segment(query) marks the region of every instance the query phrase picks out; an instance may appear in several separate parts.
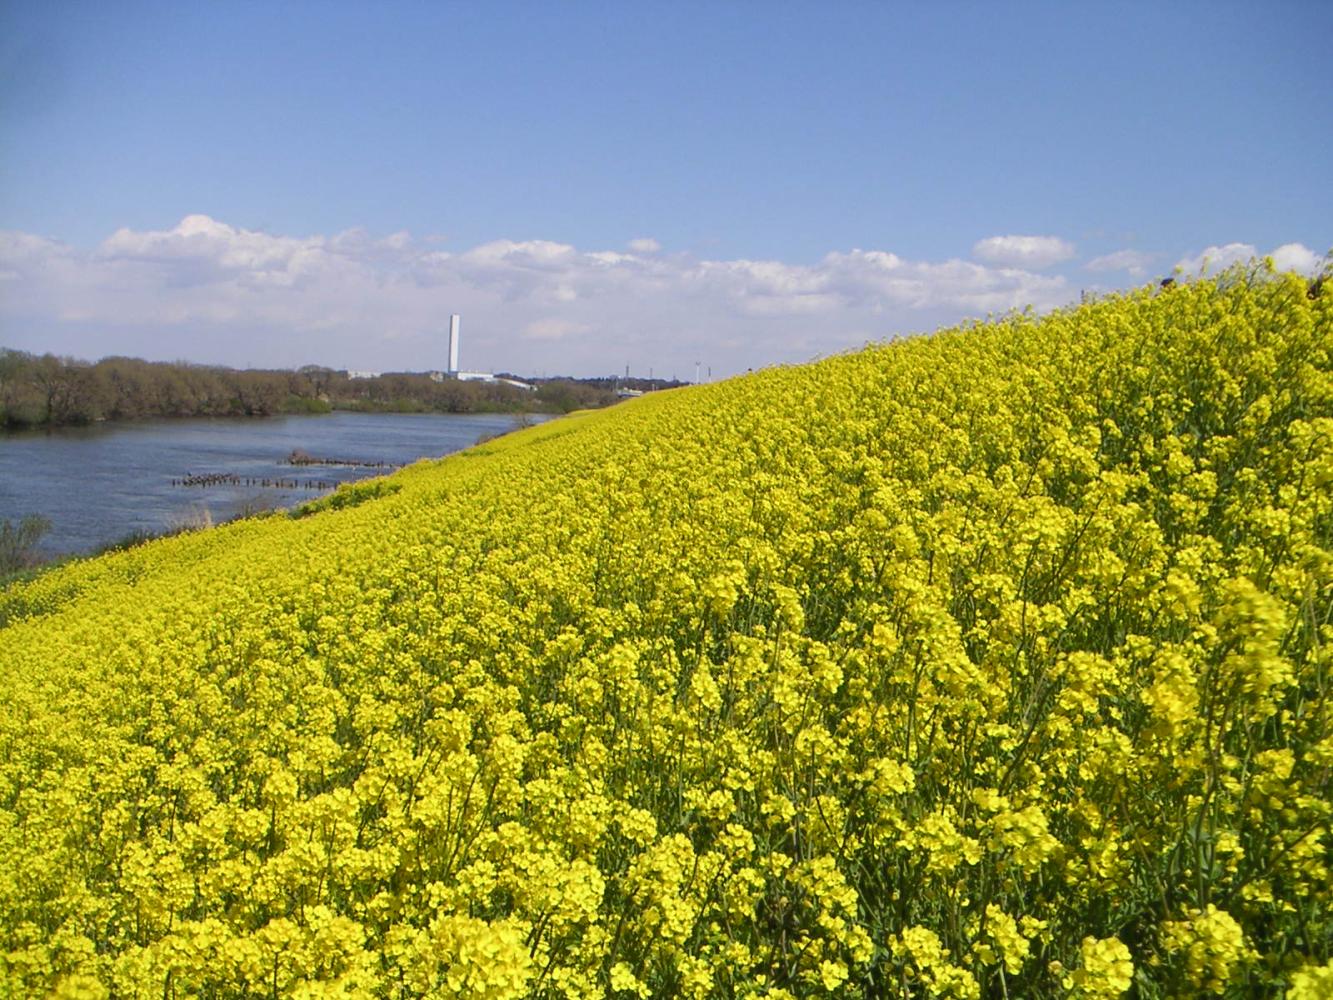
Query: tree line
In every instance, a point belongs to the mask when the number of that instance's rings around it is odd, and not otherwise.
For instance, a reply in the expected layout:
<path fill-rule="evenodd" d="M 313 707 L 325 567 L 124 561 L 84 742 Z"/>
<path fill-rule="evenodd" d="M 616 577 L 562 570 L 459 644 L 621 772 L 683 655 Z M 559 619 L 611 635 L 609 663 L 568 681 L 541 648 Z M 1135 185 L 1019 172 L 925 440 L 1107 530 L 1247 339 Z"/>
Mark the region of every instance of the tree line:
<path fill-rule="evenodd" d="M 36 355 L 0 347 L 0 426 L 12 428 L 79 425 L 105 420 L 119 421 L 161 417 L 226 417 L 327 412 L 332 409 L 413 412 L 558 412 L 609 405 L 618 399 L 608 380 L 549 379 L 539 381 L 535 392 L 500 383 L 446 379 L 438 381 L 422 373 L 388 373 L 372 378 L 349 378 L 348 373 L 312 364 L 295 370 L 242 370 L 180 362 L 151 362 L 129 357 L 107 357 L 95 363 L 51 354 Z"/>

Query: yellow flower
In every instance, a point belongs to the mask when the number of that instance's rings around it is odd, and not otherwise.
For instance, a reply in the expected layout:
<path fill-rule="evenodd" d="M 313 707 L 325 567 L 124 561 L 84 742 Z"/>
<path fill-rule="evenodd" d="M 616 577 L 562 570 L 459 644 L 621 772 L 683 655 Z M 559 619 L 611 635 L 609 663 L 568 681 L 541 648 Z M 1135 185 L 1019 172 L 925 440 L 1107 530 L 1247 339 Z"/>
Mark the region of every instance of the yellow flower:
<path fill-rule="evenodd" d="M 1064 985 L 1074 996 L 1091 1000 L 1111 1000 L 1126 993 L 1132 985 L 1134 968 L 1128 948 L 1116 938 L 1100 939 L 1089 936 L 1084 939 L 1080 951 L 1080 967 L 1064 978 Z"/>
<path fill-rule="evenodd" d="M 1194 987 L 1221 995 L 1254 956 L 1252 950 L 1247 946 L 1243 930 L 1231 915 L 1210 903 L 1203 910 L 1191 909 L 1184 920 L 1167 922 L 1163 929 L 1163 944 L 1168 953 L 1183 955 L 1187 980 Z"/>

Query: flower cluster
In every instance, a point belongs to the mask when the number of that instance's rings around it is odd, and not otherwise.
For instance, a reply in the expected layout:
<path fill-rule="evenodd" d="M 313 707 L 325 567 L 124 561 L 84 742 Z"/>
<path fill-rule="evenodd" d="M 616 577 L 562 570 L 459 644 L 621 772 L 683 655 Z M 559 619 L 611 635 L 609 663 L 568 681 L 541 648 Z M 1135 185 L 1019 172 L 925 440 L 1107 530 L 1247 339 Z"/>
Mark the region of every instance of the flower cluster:
<path fill-rule="evenodd" d="M 1041 319 L 1022 315 L 569 416 L 400 473 L 350 503 L 251 520 L 65 566 L 0 593 L 0 995 L 92 997 L 915 997 L 1324 996 L 1330 978 L 1333 713 L 1326 698 L 1333 652 L 1333 296 L 1259 268 L 1088 303 Z"/>

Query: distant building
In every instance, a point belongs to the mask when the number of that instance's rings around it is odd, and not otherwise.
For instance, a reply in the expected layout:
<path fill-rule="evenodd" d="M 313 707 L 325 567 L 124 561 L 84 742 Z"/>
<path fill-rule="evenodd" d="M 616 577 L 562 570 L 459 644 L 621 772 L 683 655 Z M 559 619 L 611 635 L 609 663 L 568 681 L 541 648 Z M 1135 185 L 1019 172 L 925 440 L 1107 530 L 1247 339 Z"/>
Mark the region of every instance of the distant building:
<path fill-rule="evenodd" d="M 468 371 L 454 371 L 447 376 L 462 381 L 470 381 L 491 384 L 504 384 L 527 391 L 536 391 L 536 386 L 520 380 L 506 377 L 497 376 L 491 373 Z"/>
<path fill-rule="evenodd" d="M 347 370 L 346 375 L 349 380 L 371 379 L 380 378 L 381 372 L 357 370 Z"/>
<path fill-rule="evenodd" d="M 450 326 L 448 346 L 448 368 L 446 372 L 430 372 L 431 380 L 439 382 L 451 377 L 460 381 L 474 381 L 493 384 L 505 384 L 527 391 L 535 391 L 536 387 L 520 380 L 497 376 L 491 373 L 459 370 L 460 326 L 461 318 L 457 313 L 450 316 Z"/>

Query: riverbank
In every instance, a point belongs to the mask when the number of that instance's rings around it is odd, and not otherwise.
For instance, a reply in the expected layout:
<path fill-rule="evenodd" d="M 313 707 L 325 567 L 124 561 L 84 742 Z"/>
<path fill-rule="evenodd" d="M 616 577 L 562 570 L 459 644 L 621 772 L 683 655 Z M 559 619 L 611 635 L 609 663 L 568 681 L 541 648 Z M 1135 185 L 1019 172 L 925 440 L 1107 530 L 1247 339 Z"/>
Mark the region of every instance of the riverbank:
<path fill-rule="evenodd" d="M 513 414 L 554 414 L 615 404 L 620 389 L 646 391 L 680 385 L 675 380 L 553 377 L 484 381 L 453 378 L 436 373 L 385 373 L 368 376 L 311 365 L 293 370 L 240 370 L 183 363 L 165 363 L 115 357 L 92 362 L 0 348 L 0 428 L 50 428 L 152 419 L 326 414 L 338 410 L 372 413 Z"/>

